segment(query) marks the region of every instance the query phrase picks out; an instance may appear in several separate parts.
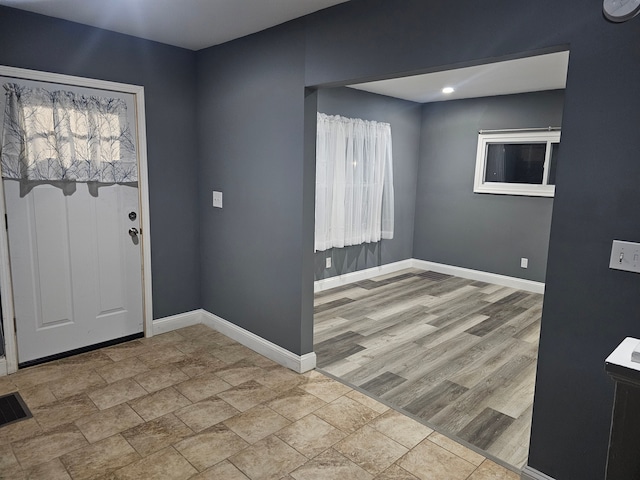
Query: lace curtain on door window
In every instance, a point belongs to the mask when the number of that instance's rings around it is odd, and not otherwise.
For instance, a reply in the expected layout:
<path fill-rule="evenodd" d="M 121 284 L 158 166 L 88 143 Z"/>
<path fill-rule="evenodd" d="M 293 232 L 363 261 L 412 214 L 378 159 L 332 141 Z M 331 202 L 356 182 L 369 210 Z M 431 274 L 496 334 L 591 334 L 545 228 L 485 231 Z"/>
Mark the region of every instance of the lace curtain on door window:
<path fill-rule="evenodd" d="M 128 124 L 126 103 L 121 99 L 86 96 L 67 91 L 50 91 L 40 88 L 31 88 L 9 83 L 4 85 L 6 92 L 6 101 L 2 139 L 2 150 L 0 156 L 3 178 L 24 180 L 123 183 L 137 182 L 137 167 L 135 147 Z"/>
<path fill-rule="evenodd" d="M 391 129 L 390 124 L 318 113 L 317 119 L 316 171 L 315 240 L 315 250 L 320 251 L 393 238 L 394 220 L 394 200 Z"/>

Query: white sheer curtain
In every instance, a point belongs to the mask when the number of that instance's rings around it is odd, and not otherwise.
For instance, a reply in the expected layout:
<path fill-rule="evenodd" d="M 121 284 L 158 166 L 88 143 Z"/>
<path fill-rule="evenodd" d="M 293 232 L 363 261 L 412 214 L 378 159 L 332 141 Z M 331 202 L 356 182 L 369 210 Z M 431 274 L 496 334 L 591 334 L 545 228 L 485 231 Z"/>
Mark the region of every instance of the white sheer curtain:
<path fill-rule="evenodd" d="M 126 103 L 120 99 L 81 95 L 66 91 L 50 91 L 40 88 L 31 88 L 9 83 L 4 85 L 6 92 L 6 101 L 0 158 L 2 166 L 2 177 L 25 180 L 121 183 L 137 181 L 137 167 L 135 147 L 128 124 Z"/>
<path fill-rule="evenodd" d="M 315 238 L 315 250 L 319 251 L 393 238 L 394 204 L 391 128 L 389 124 L 317 113 L 316 173 Z"/>

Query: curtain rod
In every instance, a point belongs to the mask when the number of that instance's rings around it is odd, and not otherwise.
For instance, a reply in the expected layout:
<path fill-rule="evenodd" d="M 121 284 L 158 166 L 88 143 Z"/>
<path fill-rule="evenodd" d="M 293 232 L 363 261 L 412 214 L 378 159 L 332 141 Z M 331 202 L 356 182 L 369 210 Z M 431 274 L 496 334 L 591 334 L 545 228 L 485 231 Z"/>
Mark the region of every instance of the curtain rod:
<path fill-rule="evenodd" d="M 505 129 L 492 129 L 494 130 L 489 129 L 485 130 L 481 129 L 479 130 L 479 134 L 490 133 L 508 133 L 523 132 L 550 131 L 548 132 L 555 131 L 560 131 L 562 127 L 556 127 L 548 126 L 550 127 L 532 128 L 527 128 Z"/>

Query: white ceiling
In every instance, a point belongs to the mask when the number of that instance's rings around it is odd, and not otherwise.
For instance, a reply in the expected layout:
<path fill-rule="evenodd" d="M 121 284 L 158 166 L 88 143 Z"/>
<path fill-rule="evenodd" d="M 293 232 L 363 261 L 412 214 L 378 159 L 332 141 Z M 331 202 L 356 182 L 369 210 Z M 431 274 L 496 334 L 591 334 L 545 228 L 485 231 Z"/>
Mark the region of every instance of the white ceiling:
<path fill-rule="evenodd" d="M 394 79 L 351 85 L 353 88 L 421 103 L 467 98 L 512 94 L 565 88 L 569 55 L 568 51 L 480 65 Z M 442 89 L 448 86 L 455 88 L 452 94 L 442 94 Z"/>
<path fill-rule="evenodd" d="M 0 5 L 8 6 L 160 42 L 193 50 L 197 50 L 229 41 L 285 22 L 343 2 L 348 0 L 0 0 Z"/>

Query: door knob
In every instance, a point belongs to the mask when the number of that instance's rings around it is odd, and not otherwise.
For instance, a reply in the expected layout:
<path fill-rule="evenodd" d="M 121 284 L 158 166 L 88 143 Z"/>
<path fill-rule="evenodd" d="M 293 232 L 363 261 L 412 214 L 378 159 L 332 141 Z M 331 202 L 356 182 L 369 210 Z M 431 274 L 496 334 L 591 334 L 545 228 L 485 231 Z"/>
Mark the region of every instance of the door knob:
<path fill-rule="evenodd" d="M 134 227 L 132 228 L 130 228 L 128 232 L 131 237 L 135 238 L 139 233 L 138 229 Z"/>

